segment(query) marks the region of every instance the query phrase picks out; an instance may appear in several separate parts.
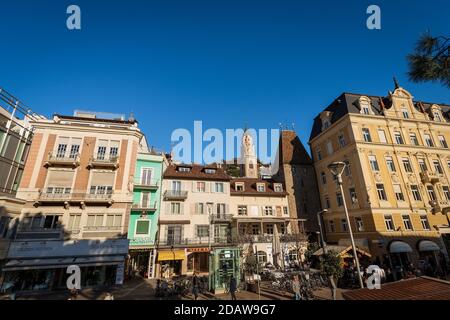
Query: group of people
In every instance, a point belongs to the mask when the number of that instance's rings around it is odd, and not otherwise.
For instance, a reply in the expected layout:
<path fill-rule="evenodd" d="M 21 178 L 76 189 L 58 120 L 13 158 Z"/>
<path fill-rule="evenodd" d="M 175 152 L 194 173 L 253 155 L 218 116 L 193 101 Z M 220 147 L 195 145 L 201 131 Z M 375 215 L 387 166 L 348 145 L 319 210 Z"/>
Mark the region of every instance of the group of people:
<path fill-rule="evenodd" d="M 237 282 L 234 276 L 232 276 L 229 281 L 228 286 L 228 292 L 230 293 L 232 301 L 233 300 L 237 300 L 236 296 L 237 286 Z M 195 271 L 193 275 L 192 286 L 192 294 L 194 295 L 194 299 L 197 300 L 199 295 L 199 280 L 196 272 Z"/>

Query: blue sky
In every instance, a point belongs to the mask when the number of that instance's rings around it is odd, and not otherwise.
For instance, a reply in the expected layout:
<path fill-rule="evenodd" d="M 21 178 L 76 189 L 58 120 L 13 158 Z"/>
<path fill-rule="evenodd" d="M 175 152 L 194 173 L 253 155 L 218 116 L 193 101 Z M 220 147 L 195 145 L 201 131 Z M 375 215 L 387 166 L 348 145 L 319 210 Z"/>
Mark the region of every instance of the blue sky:
<path fill-rule="evenodd" d="M 36 112 L 49 116 L 55 113 L 72 114 L 73 109 L 79 109 L 125 113 L 134 112 L 151 145 L 170 151 L 170 133 L 177 128 L 193 129 L 193 120 L 203 120 L 203 128 L 240 128 L 247 122 L 252 128 L 277 128 L 279 123 L 290 124 L 294 121 L 296 130 L 303 141 L 307 142 L 314 117 L 343 91 L 382 95 L 393 89 L 392 76 L 396 75 L 400 83 L 419 100 L 450 103 L 450 91 L 438 83 L 412 84 L 406 78 L 407 65 L 405 57 L 412 49 L 419 35 L 429 29 L 433 34 L 450 36 L 450 3 L 446 0 L 410 1 L 403 0 L 389 1 L 261 1 L 211 0 L 117 1 L 71 0 L 9 1 L 1 0 L 0 27 L 2 31 L 0 56 L 1 60 L 0 86 L 20 98 Z M 69 31 L 66 27 L 66 7 L 71 4 L 80 5 L 82 13 L 82 31 Z M 371 3 L 381 6 L 382 30 L 366 29 L 366 9 Z"/>

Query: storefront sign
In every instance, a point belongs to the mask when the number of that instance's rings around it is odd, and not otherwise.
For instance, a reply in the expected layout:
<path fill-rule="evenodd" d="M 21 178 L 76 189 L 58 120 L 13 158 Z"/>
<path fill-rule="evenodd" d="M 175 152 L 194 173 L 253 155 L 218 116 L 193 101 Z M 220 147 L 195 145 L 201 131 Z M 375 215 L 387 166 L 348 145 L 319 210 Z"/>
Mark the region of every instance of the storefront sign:
<path fill-rule="evenodd" d="M 188 247 L 187 252 L 208 252 L 210 251 L 209 248 L 189 248 Z"/>
<path fill-rule="evenodd" d="M 117 265 L 116 277 L 116 281 L 115 284 L 118 285 L 122 285 L 124 280 L 124 272 L 125 266 L 124 268 L 124 263 L 121 263 Z"/>
<path fill-rule="evenodd" d="M 117 239 L 113 240 L 88 240 L 56 241 L 12 241 L 8 253 L 8 259 L 19 258 L 45 258 L 54 257 L 77 256 L 119 255 L 124 255 L 128 253 L 129 243 L 129 239 Z"/>
<path fill-rule="evenodd" d="M 149 245 L 153 244 L 153 242 L 152 238 L 148 237 L 136 237 L 131 239 L 130 240 L 130 246 L 145 245 Z"/>

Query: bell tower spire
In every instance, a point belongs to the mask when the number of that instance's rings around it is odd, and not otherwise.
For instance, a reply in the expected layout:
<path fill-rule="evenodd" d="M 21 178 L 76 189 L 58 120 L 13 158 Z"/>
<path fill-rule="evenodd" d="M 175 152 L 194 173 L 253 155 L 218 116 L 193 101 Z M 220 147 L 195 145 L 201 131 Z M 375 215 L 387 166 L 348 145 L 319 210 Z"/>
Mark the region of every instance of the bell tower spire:
<path fill-rule="evenodd" d="M 255 148 L 252 136 L 246 128 L 242 138 L 241 151 L 241 171 L 243 176 L 249 178 L 258 178 L 257 157 L 256 158 Z"/>

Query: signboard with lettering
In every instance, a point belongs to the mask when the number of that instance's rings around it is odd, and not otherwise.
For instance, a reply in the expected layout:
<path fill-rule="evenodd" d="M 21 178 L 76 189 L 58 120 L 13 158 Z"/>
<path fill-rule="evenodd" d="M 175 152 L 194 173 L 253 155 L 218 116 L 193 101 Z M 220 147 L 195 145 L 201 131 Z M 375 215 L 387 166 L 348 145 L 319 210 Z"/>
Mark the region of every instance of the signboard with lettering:
<path fill-rule="evenodd" d="M 208 252 L 210 251 L 209 248 L 187 248 L 187 252 Z"/>
<path fill-rule="evenodd" d="M 124 272 L 125 268 L 124 263 L 121 263 L 117 265 L 116 274 L 116 280 L 115 284 L 118 285 L 122 285 L 124 280 Z"/>
<path fill-rule="evenodd" d="M 86 256 L 109 255 L 124 255 L 128 253 L 129 243 L 129 239 L 116 239 L 112 240 L 82 240 L 60 241 L 13 241 L 10 246 L 7 257 L 10 259 L 15 258 L 40 258 L 75 256 Z"/>

